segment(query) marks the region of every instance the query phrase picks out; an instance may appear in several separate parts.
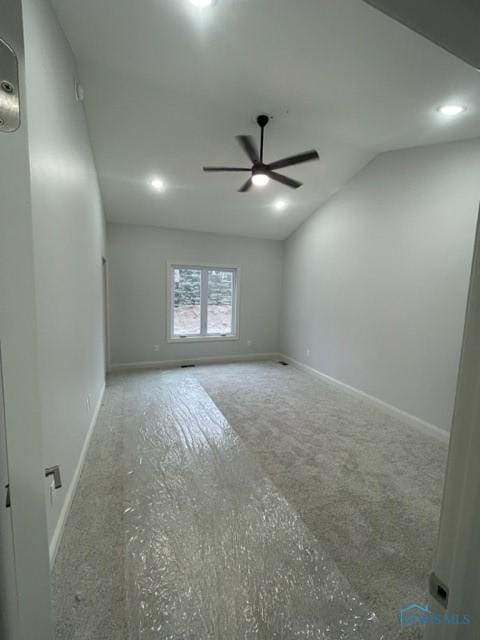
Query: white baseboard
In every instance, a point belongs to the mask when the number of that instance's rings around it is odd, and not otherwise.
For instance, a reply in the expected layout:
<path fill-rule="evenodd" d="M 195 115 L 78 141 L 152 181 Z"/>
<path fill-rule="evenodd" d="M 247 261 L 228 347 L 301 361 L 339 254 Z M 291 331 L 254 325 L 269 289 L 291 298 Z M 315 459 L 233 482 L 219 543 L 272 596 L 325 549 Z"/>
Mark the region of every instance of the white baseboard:
<path fill-rule="evenodd" d="M 376 405 L 394 417 L 399 418 L 418 428 L 433 430 L 436 434 L 448 439 L 450 434 L 445 430 L 435 425 L 421 419 L 362 391 L 313 368 L 284 354 L 280 354 L 280 358 L 304 371 L 336 386 L 343 391 L 357 398 L 360 398 Z"/>
<path fill-rule="evenodd" d="M 124 370 L 147 369 L 163 369 L 174 368 L 190 364 L 215 364 L 240 362 L 260 360 L 272 360 L 280 358 L 280 354 L 276 353 L 254 353 L 250 354 L 222 356 L 197 357 L 185 359 L 155 361 L 137 362 L 114 364 L 111 365 L 109 371 L 112 372 Z"/>
<path fill-rule="evenodd" d="M 63 533 L 67 517 L 69 513 L 78 483 L 85 461 L 86 456 L 102 402 L 105 390 L 105 382 L 101 388 L 88 430 L 78 461 L 76 469 L 65 496 L 64 502 L 51 540 L 49 545 L 50 567 L 53 567 L 56 556 Z"/>

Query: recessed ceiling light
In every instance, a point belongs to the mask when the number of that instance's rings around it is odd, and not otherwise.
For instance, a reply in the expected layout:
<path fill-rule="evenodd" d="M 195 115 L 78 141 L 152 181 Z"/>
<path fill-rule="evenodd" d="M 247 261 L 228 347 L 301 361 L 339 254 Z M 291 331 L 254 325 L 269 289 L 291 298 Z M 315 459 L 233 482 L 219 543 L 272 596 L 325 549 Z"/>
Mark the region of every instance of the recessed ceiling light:
<path fill-rule="evenodd" d="M 260 173 L 255 173 L 252 177 L 252 181 L 255 186 L 262 187 L 268 184 L 270 180 L 270 179 L 266 174 Z"/>
<path fill-rule="evenodd" d="M 164 184 L 163 180 L 159 178 L 155 178 L 153 179 L 152 179 L 150 184 L 153 189 L 157 191 L 161 191 L 163 190 L 165 185 Z"/>
<path fill-rule="evenodd" d="M 190 0 L 191 4 L 199 8 L 206 8 L 213 5 L 214 0 Z"/>
<path fill-rule="evenodd" d="M 274 209 L 278 211 L 282 211 L 286 209 L 287 205 L 287 202 L 284 200 L 278 199 L 280 200 L 276 200 L 273 205 Z"/>
<path fill-rule="evenodd" d="M 461 105 L 451 104 L 447 104 L 439 107 L 438 110 L 442 115 L 451 116 L 455 116 L 466 111 L 466 107 Z"/>

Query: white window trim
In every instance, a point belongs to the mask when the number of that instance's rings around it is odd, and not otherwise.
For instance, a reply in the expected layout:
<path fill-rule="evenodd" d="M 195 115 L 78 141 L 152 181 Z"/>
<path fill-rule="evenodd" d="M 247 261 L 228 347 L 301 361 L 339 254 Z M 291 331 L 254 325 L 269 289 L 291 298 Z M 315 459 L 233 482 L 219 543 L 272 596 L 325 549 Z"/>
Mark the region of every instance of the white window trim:
<path fill-rule="evenodd" d="M 167 290 L 167 332 L 166 341 L 169 343 L 181 343 L 204 342 L 226 341 L 239 340 L 239 302 L 240 280 L 240 266 L 229 264 L 219 264 L 203 262 L 196 262 L 181 260 L 168 260 L 166 264 Z M 234 288 L 232 318 L 233 325 L 231 334 L 223 336 L 215 334 L 211 335 L 188 336 L 182 337 L 173 335 L 173 317 L 174 307 L 173 302 L 172 269 L 175 267 L 188 267 L 188 268 L 229 270 L 234 272 Z M 206 316 L 202 315 L 202 328 L 206 328 Z M 202 292 L 204 289 L 205 284 L 203 280 L 205 272 L 202 272 Z"/>

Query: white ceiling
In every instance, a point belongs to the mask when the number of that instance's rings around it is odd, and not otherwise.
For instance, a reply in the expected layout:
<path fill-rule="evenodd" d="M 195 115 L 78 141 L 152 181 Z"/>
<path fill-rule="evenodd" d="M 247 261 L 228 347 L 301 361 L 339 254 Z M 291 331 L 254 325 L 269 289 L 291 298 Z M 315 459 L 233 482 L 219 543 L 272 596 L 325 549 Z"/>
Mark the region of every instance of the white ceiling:
<path fill-rule="evenodd" d="M 185 0 L 52 0 L 79 62 L 79 76 L 86 92 L 85 105 L 108 220 L 268 238 L 285 238 L 366 163 L 380 151 L 480 136 L 480 72 L 359 0 L 217 0 L 215 7 L 201 11 Z M 237 192 L 246 174 L 203 174 L 203 164 L 249 165 L 233 136 L 257 133 L 254 117 L 263 111 L 275 117 L 266 132 L 266 161 L 314 148 L 320 153 L 321 161 L 287 169 L 283 172 L 306 183 L 296 191 L 274 184 L 242 194 Z M 444 102 L 460 102 L 468 107 L 466 114 L 450 120 L 440 115 L 435 108 Z M 149 189 L 148 178 L 157 175 L 165 180 L 167 187 L 161 195 Z M 270 205 L 279 196 L 289 201 L 289 207 L 279 214 Z"/>

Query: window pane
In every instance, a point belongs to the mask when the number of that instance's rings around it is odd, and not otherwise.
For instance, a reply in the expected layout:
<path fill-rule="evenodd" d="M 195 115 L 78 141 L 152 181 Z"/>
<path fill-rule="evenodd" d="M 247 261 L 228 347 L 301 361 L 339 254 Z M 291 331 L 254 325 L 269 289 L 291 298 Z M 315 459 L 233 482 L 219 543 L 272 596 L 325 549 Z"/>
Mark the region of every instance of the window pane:
<path fill-rule="evenodd" d="M 208 300 L 207 323 L 207 330 L 208 334 L 231 334 L 233 330 L 232 322 L 233 314 L 233 286 L 234 280 L 232 271 L 211 270 L 208 271 Z"/>
<path fill-rule="evenodd" d="M 201 331 L 201 273 L 200 269 L 184 268 L 180 267 L 173 270 L 173 277 L 174 281 L 173 286 L 173 313 L 174 335 L 177 336 L 200 335 Z"/>

